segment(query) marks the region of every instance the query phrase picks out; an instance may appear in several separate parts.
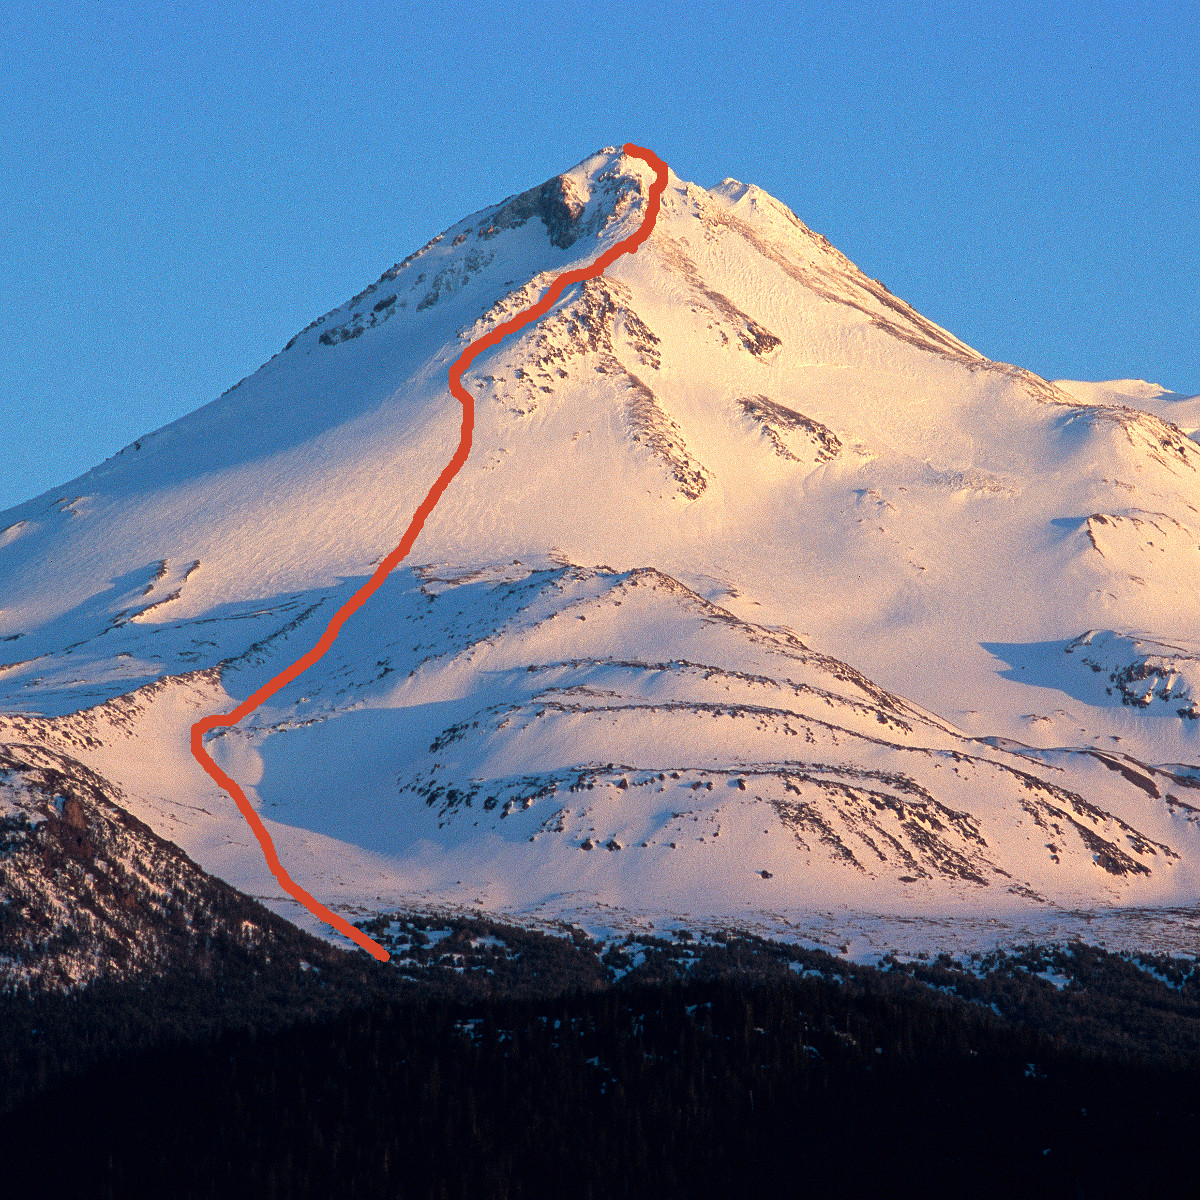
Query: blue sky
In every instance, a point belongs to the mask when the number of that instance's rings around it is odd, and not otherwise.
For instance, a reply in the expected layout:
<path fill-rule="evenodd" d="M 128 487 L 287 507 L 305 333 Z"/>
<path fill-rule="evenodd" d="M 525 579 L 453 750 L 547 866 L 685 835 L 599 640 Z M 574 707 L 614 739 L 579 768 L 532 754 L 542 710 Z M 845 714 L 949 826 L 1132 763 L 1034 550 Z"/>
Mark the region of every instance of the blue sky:
<path fill-rule="evenodd" d="M 290 7 L 212 0 L 199 15 L 172 5 L 35 4 L 8 13 L 0 67 L 0 203 L 6 218 L 0 249 L 0 433 L 8 450 L 0 476 L 0 509 L 77 475 L 145 432 L 200 406 L 258 367 L 300 329 L 456 219 L 567 168 L 601 145 L 633 140 L 654 149 L 684 178 L 709 186 L 728 174 L 764 186 L 873 276 L 985 354 L 1056 378 L 1146 377 L 1183 393 L 1200 392 L 1200 105 L 1196 101 L 1200 11 L 1198 4 L 786 3 L 509 3 L 333 1 Z"/>

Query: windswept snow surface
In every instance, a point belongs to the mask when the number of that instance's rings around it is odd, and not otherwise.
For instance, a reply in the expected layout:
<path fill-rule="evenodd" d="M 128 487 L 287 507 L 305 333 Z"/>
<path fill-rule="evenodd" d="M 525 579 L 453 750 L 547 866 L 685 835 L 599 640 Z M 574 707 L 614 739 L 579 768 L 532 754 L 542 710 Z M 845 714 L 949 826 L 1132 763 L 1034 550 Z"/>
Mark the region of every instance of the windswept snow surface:
<path fill-rule="evenodd" d="M 477 402 L 474 449 L 412 552 L 323 660 L 242 725 L 212 738 L 210 750 L 259 805 L 290 873 L 324 903 L 352 915 L 408 906 L 473 906 L 538 921 L 567 916 L 594 927 L 677 918 L 782 932 L 869 928 L 878 941 L 1069 929 L 1103 918 L 1134 941 L 1186 940 L 1177 914 L 1199 891 L 1200 453 L 1197 405 L 1144 383 L 1054 383 L 982 357 L 871 280 L 765 191 L 727 179 L 709 191 L 671 176 L 654 234 L 601 278 L 570 289 L 545 319 L 481 358 L 465 381 Z M 457 442 L 458 414 L 445 373 L 464 345 L 534 301 L 555 274 L 587 262 L 638 227 L 653 174 L 644 163 L 607 148 L 546 184 L 461 221 L 301 333 L 267 364 L 212 404 L 144 438 L 84 476 L 0 516 L 0 731 L 0 742 L 40 743 L 69 753 L 110 782 L 127 808 L 215 873 L 291 914 L 240 816 L 187 752 L 189 724 L 205 713 L 230 708 L 312 645 L 335 610 L 392 546 Z"/>

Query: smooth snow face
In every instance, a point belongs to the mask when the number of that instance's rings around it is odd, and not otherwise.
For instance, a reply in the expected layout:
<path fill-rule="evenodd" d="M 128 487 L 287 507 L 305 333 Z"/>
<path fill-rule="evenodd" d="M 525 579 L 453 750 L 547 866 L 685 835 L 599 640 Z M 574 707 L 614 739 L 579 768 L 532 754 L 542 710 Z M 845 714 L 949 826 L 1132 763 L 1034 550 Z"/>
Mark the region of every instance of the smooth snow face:
<path fill-rule="evenodd" d="M 1200 396 L 1181 396 L 1157 384 L 1139 380 L 1119 380 L 1103 382 L 1090 382 L 1059 380 L 1054 384 L 1073 399 L 1085 404 L 1127 407 L 1150 413 L 1176 426 L 1194 438 L 1200 427 Z"/>
<path fill-rule="evenodd" d="M 420 899 L 545 912 L 601 903 L 625 910 L 757 914 L 844 904 L 866 911 L 1185 902 L 1194 898 L 1193 773 L 1177 765 L 1196 761 L 1196 645 L 1200 586 L 1200 410 L 1150 384 L 1050 382 L 987 360 L 892 296 L 760 189 L 728 179 L 708 191 L 671 177 L 653 236 L 602 278 L 571 289 L 548 317 L 479 360 L 465 382 L 478 400 L 473 453 L 421 534 L 411 561 L 347 628 L 333 653 L 213 749 L 263 803 L 290 869 L 324 901 L 366 911 Z M 340 602 L 393 544 L 456 444 L 459 414 L 445 372 L 465 344 L 536 300 L 554 274 L 589 261 L 640 224 L 651 173 L 644 163 L 605 149 L 562 176 L 460 222 L 299 335 L 262 369 L 207 407 L 145 438 L 78 480 L 0 516 L 0 697 L 12 736 L 59 740 L 121 788 L 129 807 L 224 878 L 275 894 L 247 830 L 185 751 L 187 727 L 200 713 L 227 708 L 312 645 Z"/>

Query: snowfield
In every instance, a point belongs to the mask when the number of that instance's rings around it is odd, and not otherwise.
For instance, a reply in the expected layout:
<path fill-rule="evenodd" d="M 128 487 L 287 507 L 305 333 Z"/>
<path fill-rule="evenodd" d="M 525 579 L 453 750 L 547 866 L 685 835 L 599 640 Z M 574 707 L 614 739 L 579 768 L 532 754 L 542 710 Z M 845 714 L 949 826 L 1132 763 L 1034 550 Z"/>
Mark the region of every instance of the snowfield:
<path fill-rule="evenodd" d="M 724 925 L 874 950 L 978 946 L 1076 934 L 1115 944 L 1200 951 L 1188 910 L 1200 893 L 1200 445 L 1200 402 L 1139 381 L 1053 383 L 979 355 L 870 279 L 766 192 L 730 179 L 708 190 L 671 176 L 651 238 L 602 277 L 571 288 L 545 319 L 480 358 L 464 381 L 477 400 L 474 448 L 403 565 L 348 626 L 329 655 L 238 727 L 213 736 L 208 749 L 260 808 L 290 874 L 321 901 L 355 919 L 404 907 L 475 908 L 533 922 L 570 918 L 592 929 Z M 459 413 L 445 375 L 464 345 L 536 300 L 554 274 L 586 263 L 639 226 L 652 174 L 647 164 L 607 148 L 548 183 L 459 222 L 308 330 L 220 399 L 136 443 L 82 477 L 0 515 L 0 741 L 67 753 L 107 783 L 112 799 L 212 872 L 312 928 L 276 885 L 245 822 L 187 751 L 191 723 L 236 704 L 314 644 L 331 616 L 393 545 L 457 442 Z"/>

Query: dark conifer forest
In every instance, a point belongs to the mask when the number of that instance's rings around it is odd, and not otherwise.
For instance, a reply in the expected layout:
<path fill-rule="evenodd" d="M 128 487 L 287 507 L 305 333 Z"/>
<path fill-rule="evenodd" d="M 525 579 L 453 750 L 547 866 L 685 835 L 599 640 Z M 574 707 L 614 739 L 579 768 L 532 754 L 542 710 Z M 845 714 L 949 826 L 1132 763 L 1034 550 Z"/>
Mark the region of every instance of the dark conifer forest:
<path fill-rule="evenodd" d="M 1130 958 L 1079 945 L 972 960 L 890 960 L 870 970 L 818 952 L 742 937 L 645 939 L 600 948 L 579 931 L 551 937 L 478 919 L 411 919 L 373 927 L 393 949 L 392 965 L 377 968 L 359 956 L 327 956 L 319 969 L 240 965 L 202 980 L 182 972 L 152 980 L 95 985 L 77 994 L 12 996 L 3 1001 L 4 1130 L 0 1157 L 6 1196 L 541 1198 L 808 1196 L 1120 1196 L 1193 1194 L 1200 1122 L 1200 979 L 1191 960 Z"/>

